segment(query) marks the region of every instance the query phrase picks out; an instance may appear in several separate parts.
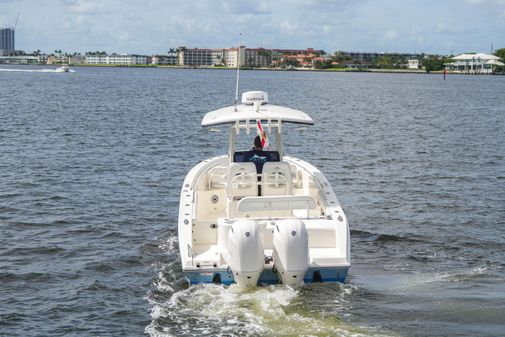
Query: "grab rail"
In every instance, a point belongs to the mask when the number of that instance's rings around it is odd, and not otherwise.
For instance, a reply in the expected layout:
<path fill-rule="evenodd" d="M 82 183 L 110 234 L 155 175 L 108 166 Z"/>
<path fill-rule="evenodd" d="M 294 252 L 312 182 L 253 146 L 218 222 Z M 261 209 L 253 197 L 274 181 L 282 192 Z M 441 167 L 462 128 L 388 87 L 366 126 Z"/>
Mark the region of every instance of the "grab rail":
<path fill-rule="evenodd" d="M 316 208 L 316 203 L 311 196 L 297 195 L 289 196 L 273 196 L 251 197 L 246 197 L 240 200 L 238 204 L 238 212 L 263 211 L 286 210 L 306 209 L 308 215 L 310 209 Z"/>

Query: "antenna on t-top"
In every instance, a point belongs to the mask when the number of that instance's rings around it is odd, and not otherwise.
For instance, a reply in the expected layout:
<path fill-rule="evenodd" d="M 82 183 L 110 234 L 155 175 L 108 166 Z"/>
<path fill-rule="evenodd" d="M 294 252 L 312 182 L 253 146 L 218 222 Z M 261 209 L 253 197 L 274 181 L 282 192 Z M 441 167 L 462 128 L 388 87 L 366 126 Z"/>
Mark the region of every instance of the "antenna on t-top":
<path fill-rule="evenodd" d="M 234 108 L 235 113 L 237 110 L 238 97 L 239 87 L 239 80 L 240 62 L 241 42 L 241 37 L 242 33 L 240 33 L 239 36 L 239 41 L 237 55 L 237 65 L 236 84 L 235 99 Z"/>

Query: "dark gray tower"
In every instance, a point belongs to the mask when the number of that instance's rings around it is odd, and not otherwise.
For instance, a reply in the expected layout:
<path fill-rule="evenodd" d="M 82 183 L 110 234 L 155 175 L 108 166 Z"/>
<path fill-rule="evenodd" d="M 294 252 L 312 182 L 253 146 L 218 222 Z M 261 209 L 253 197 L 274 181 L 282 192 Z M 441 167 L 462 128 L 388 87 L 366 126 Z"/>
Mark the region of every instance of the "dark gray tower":
<path fill-rule="evenodd" d="M 10 51 L 14 51 L 15 49 L 15 30 L 12 28 L 6 28 L 4 29 L 0 29 L 0 50 Z"/>

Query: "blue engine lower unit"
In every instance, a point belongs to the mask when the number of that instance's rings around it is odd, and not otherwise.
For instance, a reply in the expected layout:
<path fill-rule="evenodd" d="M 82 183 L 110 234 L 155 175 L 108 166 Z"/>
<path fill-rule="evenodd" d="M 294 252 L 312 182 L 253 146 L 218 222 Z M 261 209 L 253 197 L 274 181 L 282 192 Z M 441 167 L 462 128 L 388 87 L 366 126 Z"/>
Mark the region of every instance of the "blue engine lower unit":
<path fill-rule="evenodd" d="M 215 268 L 209 269 L 206 268 L 195 271 L 185 271 L 184 274 L 190 284 L 209 283 L 228 285 L 235 283 L 231 270 Z M 348 267 L 335 268 L 335 267 L 328 268 L 320 267 L 315 268 L 309 268 L 304 277 L 304 283 L 331 282 L 337 282 L 344 283 L 348 272 Z M 264 269 L 259 278 L 258 285 L 279 284 L 279 279 L 276 273 L 271 269 Z"/>

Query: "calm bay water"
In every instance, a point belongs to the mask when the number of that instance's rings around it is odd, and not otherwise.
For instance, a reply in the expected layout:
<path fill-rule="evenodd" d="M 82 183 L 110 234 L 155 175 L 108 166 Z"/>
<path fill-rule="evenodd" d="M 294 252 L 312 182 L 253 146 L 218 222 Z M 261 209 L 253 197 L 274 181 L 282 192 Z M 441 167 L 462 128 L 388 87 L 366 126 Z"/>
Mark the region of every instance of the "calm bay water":
<path fill-rule="evenodd" d="M 304 110 L 313 117 L 317 124 L 303 132 L 287 129 L 286 153 L 309 160 L 326 174 L 351 222 L 352 266 L 347 284 L 315 284 L 296 291 L 279 285 L 247 291 L 211 285 L 187 287 L 180 269 L 176 231 L 179 192 L 184 176 L 193 165 L 207 157 L 224 153 L 226 134 L 207 133 L 199 125 L 205 112 L 234 103 L 234 71 L 148 69 L 76 68 L 74 73 L 40 72 L 41 68 L 12 67 L 0 72 L 0 298 L 0 336 L 8 336 L 244 336 L 499 336 L 505 334 L 505 76 L 465 76 L 417 75 L 242 71 L 241 90 L 267 90 L 271 102 Z"/>

